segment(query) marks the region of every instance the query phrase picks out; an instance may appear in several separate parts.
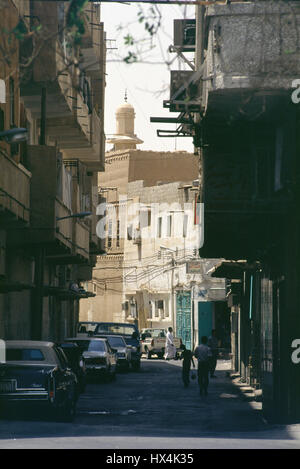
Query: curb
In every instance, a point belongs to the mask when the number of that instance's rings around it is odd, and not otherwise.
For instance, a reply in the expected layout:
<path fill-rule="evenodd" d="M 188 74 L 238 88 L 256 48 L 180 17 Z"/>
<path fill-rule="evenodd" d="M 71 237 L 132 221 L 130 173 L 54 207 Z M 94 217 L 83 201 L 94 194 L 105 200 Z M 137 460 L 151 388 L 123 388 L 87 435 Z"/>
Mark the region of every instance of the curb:
<path fill-rule="evenodd" d="M 226 374 L 227 376 L 238 390 L 241 398 L 246 401 L 251 402 L 251 401 L 258 402 L 262 402 L 262 390 L 260 389 L 256 389 L 250 386 L 246 383 L 242 381 L 239 373 L 233 373 L 227 372 Z"/>

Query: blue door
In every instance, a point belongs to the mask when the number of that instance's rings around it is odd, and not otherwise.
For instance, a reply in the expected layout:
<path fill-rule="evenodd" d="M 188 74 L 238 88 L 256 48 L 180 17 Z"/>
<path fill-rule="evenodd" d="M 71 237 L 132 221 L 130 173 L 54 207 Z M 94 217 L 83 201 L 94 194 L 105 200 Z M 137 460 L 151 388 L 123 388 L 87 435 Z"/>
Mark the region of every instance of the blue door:
<path fill-rule="evenodd" d="M 192 343 L 191 342 L 191 291 L 177 291 L 176 300 L 176 336 L 182 339 L 182 343 L 186 346 L 186 348 L 191 350 Z"/>
<path fill-rule="evenodd" d="M 201 337 L 203 336 L 207 336 L 207 337 L 211 336 L 211 334 L 213 323 L 213 302 L 198 302 L 198 334 L 199 344 L 201 341 Z"/>

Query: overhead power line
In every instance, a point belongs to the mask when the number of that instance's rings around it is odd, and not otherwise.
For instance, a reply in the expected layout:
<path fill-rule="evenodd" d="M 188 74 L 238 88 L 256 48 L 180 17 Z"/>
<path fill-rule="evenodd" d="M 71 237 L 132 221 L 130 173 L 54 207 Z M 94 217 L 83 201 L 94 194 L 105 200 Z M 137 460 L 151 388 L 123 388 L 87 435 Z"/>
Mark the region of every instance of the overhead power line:
<path fill-rule="evenodd" d="M 179 0 L 181 1 L 175 0 L 128 0 L 113 0 L 87 0 L 91 3 L 114 3 L 127 4 L 134 3 L 146 4 L 179 5 L 198 5 L 207 6 L 215 4 L 219 4 L 222 5 L 226 4 L 226 0 L 222 1 L 214 1 L 192 0 Z M 67 1 L 69 0 L 44 0 L 47 1 L 56 2 L 63 1 Z M 242 0 L 231 0 L 231 2 L 239 2 Z M 32 0 L 35 1 L 42 1 L 40 0 Z"/>

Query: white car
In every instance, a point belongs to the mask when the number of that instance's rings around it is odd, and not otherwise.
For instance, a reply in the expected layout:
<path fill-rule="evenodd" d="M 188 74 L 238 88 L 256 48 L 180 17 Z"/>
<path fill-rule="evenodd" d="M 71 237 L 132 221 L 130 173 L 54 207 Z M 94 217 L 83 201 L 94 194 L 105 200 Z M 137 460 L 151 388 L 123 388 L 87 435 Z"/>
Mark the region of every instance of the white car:
<path fill-rule="evenodd" d="M 165 329 L 146 328 L 141 330 L 141 335 L 142 353 L 147 355 L 149 359 L 154 355 L 158 355 L 158 358 L 163 358 L 165 350 L 166 338 L 166 333 Z M 176 346 L 177 354 L 179 353 L 181 346 L 182 342 L 180 338 L 174 338 L 174 345 Z"/>

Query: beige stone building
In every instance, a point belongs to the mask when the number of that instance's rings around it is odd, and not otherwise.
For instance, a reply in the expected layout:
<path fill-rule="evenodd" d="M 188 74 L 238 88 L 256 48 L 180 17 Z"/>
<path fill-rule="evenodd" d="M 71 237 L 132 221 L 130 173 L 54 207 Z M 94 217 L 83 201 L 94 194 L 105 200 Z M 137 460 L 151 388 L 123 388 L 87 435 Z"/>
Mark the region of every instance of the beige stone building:
<path fill-rule="evenodd" d="M 224 279 L 213 279 L 208 271 L 220 260 L 216 259 L 200 259 L 199 248 L 203 242 L 203 206 L 198 203 L 198 179 L 188 182 L 174 182 L 145 187 L 143 181 L 136 181 L 128 184 L 128 195 L 126 223 L 128 232 L 132 232 L 134 236 L 126 238 L 124 248 L 124 314 L 126 321 L 138 321 L 139 328 L 156 328 L 167 329 L 170 325 L 187 347 L 192 348 L 197 344 L 204 327 L 203 316 L 207 316 L 206 333 L 212 333 L 208 329 L 219 325 L 224 319 L 225 284 Z"/>
<path fill-rule="evenodd" d="M 78 288 L 81 282 L 90 278 L 96 255 L 99 251 L 99 240 L 96 235 L 96 209 L 98 202 L 98 190 L 97 173 L 104 170 L 104 156 L 105 140 L 103 128 L 104 115 L 105 63 L 105 37 L 104 26 L 100 19 L 100 5 L 89 3 L 84 8 L 80 41 L 74 44 L 74 27 L 69 25 L 68 2 L 17 0 L 0 1 L 0 25 L 2 33 L 0 40 L 0 132 L 20 127 L 28 129 L 28 141 L 18 145 L 0 140 L 0 337 L 6 339 L 61 339 L 74 333 L 81 297 L 88 295 Z M 89 213 L 89 218 L 83 216 Z"/>
<path fill-rule="evenodd" d="M 105 164 L 105 172 L 100 174 L 98 180 L 100 199 L 99 216 L 106 216 L 98 222 L 98 236 L 102 235 L 105 228 L 104 242 L 106 255 L 98 256 L 97 263 L 94 269 L 92 282 L 85 284 L 87 288 L 95 293 L 96 297 L 82 300 L 80 306 L 80 320 L 96 321 L 100 320 L 111 321 L 124 321 L 127 316 L 127 309 L 128 305 L 125 300 L 124 281 L 124 275 L 128 270 L 128 262 L 124 265 L 124 243 L 130 235 L 126 231 L 126 223 L 122 223 L 121 213 L 126 213 L 128 202 L 128 191 L 131 183 L 142 180 L 145 187 L 155 186 L 164 183 L 170 183 L 190 181 L 198 178 L 198 158 L 193 154 L 182 151 L 164 152 L 141 150 L 136 146 L 143 142 L 134 133 L 135 110 L 129 103 L 125 102 L 116 110 L 116 134 L 106 141 L 114 146 L 106 153 Z"/>

